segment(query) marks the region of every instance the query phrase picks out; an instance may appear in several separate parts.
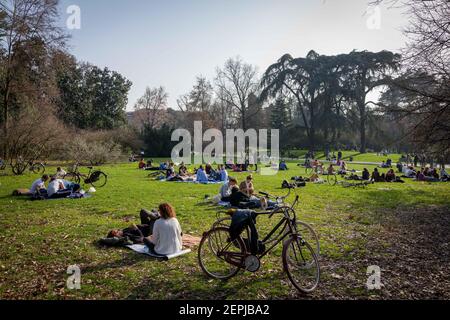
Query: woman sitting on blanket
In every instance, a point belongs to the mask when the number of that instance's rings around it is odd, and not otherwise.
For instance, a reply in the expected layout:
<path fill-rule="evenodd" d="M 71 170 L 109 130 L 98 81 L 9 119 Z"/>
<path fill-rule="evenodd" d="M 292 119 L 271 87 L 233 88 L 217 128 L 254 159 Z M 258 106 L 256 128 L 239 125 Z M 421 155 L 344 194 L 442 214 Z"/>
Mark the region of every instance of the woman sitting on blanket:
<path fill-rule="evenodd" d="M 176 213 L 173 207 L 169 203 L 164 203 L 159 206 L 159 213 L 161 217 L 154 223 L 152 235 L 144 238 L 144 244 L 148 246 L 154 252 L 161 255 L 169 255 L 182 251 L 182 232 L 181 227 L 176 217 Z"/>

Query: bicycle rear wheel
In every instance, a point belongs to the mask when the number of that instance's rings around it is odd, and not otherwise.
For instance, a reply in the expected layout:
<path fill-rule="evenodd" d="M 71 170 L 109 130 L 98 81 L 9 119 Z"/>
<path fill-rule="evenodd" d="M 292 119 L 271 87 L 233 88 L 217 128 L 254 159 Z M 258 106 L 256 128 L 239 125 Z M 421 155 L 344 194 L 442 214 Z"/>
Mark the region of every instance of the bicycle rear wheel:
<path fill-rule="evenodd" d="M 310 293 L 316 289 L 320 280 L 320 266 L 316 255 L 309 244 L 298 236 L 295 235 L 286 241 L 283 247 L 283 265 L 289 279 L 296 289 L 304 293 Z"/>
<path fill-rule="evenodd" d="M 204 235 L 200 243 L 198 251 L 198 259 L 201 269 L 210 277 L 215 279 L 224 280 L 230 279 L 238 273 L 244 263 L 245 251 L 246 253 L 245 245 L 240 237 L 233 241 L 230 240 L 229 229 L 225 227 L 220 227 L 211 230 Z"/>
<path fill-rule="evenodd" d="M 101 171 L 96 171 L 98 172 L 94 172 L 89 179 L 93 179 L 92 180 L 90 183 L 92 186 L 96 188 L 100 188 L 106 185 L 107 181 L 107 175 Z"/>

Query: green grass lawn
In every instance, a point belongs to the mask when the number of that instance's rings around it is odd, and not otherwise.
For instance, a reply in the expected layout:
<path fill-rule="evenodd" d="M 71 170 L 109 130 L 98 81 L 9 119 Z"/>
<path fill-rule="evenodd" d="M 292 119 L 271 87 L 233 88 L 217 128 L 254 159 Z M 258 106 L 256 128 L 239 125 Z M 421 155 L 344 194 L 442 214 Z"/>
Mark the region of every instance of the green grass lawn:
<path fill-rule="evenodd" d="M 196 252 L 167 262 L 161 262 L 140 256 L 126 249 L 100 247 L 95 243 L 111 229 L 127 227 L 132 222 L 137 223 L 140 208 L 156 208 L 160 202 L 169 202 L 174 205 L 184 232 L 192 235 L 201 236 L 216 220 L 218 209 L 204 202 L 205 195 L 216 195 L 220 185 L 199 185 L 153 181 L 147 177 L 148 172 L 137 170 L 137 163 L 101 167 L 109 176 L 108 184 L 91 198 L 78 200 L 31 201 L 10 196 L 13 190 L 22 187 L 28 188 L 37 175 L 11 176 L 0 176 L 0 299 L 234 299 L 377 298 L 404 297 L 386 279 L 386 290 L 373 292 L 366 289 L 366 270 L 368 266 L 388 259 L 383 248 L 392 248 L 396 241 L 390 234 L 403 227 L 395 217 L 432 210 L 440 210 L 436 217 L 448 219 L 450 203 L 450 183 L 431 184 L 408 181 L 404 184 L 375 184 L 364 189 L 312 184 L 297 190 L 301 200 L 297 211 L 300 219 L 311 224 L 319 234 L 322 248 L 322 281 L 318 291 L 308 296 L 300 295 L 292 287 L 282 269 L 281 247 L 264 259 L 262 269 L 254 275 L 244 271 L 226 282 L 212 280 L 203 275 L 198 265 Z M 272 176 L 255 175 L 255 185 L 258 190 L 279 194 L 285 194 L 280 188 L 282 180 L 304 174 L 304 170 L 290 162 L 291 170 Z M 82 272 L 81 290 L 69 291 L 65 285 L 68 265 L 80 265 Z M 261 216 L 258 222 L 262 234 L 277 222 Z M 384 266 L 388 279 L 393 279 L 398 266 L 396 262 L 391 266 Z M 438 291 L 429 296 L 449 297 L 447 292 Z M 234 175 L 241 180 L 246 176 L 242 173 Z M 353 165 L 355 169 L 361 170 L 363 166 Z M 53 167 L 46 171 L 56 171 Z"/>
<path fill-rule="evenodd" d="M 348 160 L 353 156 L 353 161 L 358 162 L 365 162 L 380 163 L 385 160 L 390 159 L 395 163 L 399 161 L 402 156 L 401 154 L 390 154 L 387 156 L 379 155 L 376 153 L 365 153 L 363 154 L 358 152 L 352 151 L 342 151 L 344 160 Z M 297 158 L 304 158 L 308 151 L 306 150 L 292 150 L 287 152 L 285 156 L 290 155 Z M 316 158 L 322 160 L 327 159 L 323 151 L 317 151 L 316 154 Z M 336 150 L 335 155 L 337 156 L 338 152 Z M 331 156 L 333 153 L 331 151 Z"/>

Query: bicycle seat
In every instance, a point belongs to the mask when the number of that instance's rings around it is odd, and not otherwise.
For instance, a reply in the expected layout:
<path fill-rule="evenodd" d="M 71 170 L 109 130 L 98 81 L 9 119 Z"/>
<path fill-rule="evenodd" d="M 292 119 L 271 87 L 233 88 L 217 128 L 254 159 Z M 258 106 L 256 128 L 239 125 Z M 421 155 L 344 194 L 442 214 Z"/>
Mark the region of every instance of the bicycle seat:
<path fill-rule="evenodd" d="M 86 167 L 89 169 L 93 169 L 93 167 L 91 166 Z"/>

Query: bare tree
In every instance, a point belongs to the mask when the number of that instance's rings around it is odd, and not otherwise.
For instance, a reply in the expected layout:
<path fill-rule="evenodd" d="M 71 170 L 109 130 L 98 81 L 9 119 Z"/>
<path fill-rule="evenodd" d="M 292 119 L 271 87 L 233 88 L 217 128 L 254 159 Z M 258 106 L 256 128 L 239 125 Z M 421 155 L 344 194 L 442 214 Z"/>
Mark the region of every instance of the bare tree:
<path fill-rule="evenodd" d="M 153 129 L 159 125 L 162 120 L 163 111 L 167 108 L 168 93 L 166 92 L 164 87 L 154 88 L 147 87 L 144 94 L 137 102 L 135 106 L 135 112 L 141 123 L 143 125 Z"/>
<path fill-rule="evenodd" d="M 56 46 L 62 47 L 67 36 L 63 34 L 62 30 L 58 25 L 58 0 L 2 0 L 0 3 L 1 20 L 0 27 L 0 53 L 2 50 L 1 77 L 1 85 L 3 93 L 2 102 L 3 111 L 2 116 L 4 135 L 6 135 L 9 127 L 8 123 L 10 110 L 11 94 L 16 76 L 13 70 L 20 64 L 20 56 L 18 53 L 25 44 L 32 46 L 36 44 L 48 48 Z M 20 85 L 14 88 L 20 88 Z"/>
<path fill-rule="evenodd" d="M 177 101 L 179 107 L 181 111 L 186 112 L 209 112 L 212 104 L 213 96 L 213 88 L 210 82 L 206 78 L 202 76 L 198 76 L 194 85 L 191 91 L 187 94 L 180 97 Z"/>
<path fill-rule="evenodd" d="M 450 155 L 450 128 L 448 124 L 450 119 L 450 2 L 446 0 L 422 1 L 379 0 L 371 2 L 375 4 L 386 3 L 404 8 L 409 16 L 409 25 L 403 30 L 409 41 L 403 51 L 404 60 L 403 64 L 405 70 L 401 76 L 391 82 L 391 91 L 386 96 L 398 98 L 383 102 L 387 104 L 383 106 L 386 111 L 394 114 L 399 118 L 409 119 L 410 127 L 409 135 L 417 145 L 426 150 L 437 153 L 441 156 L 446 153 Z"/>
<path fill-rule="evenodd" d="M 243 62 L 240 57 L 228 59 L 222 69 L 218 68 L 215 82 L 217 87 L 218 95 L 225 103 L 233 107 L 239 115 L 241 128 L 245 130 L 247 129 L 247 120 L 255 114 L 249 114 L 249 98 L 252 93 L 256 93 L 258 89 L 258 81 L 256 68 L 249 64 Z"/>

